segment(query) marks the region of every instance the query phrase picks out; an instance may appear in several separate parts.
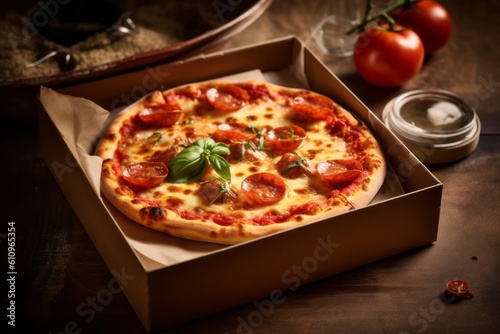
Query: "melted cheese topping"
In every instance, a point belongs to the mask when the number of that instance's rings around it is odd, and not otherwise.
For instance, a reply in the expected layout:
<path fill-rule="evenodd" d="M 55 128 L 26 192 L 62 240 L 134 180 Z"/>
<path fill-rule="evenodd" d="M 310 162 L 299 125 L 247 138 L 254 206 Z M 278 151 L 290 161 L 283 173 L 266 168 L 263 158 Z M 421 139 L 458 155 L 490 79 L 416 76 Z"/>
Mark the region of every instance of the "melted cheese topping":
<path fill-rule="evenodd" d="M 252 174 L 266 172 L 280 175 L 275 166 L 282 156 L 272 157 L 264 151 L 256 151 L 251 162 L 245 158 L 235 163 L 230 163 L 231 177 L 230 187 L 238 198 L 222 203 L 204 204 L 198 193 L 200 186 L 199 182 L 176 184 L 165 182 L 155 188 L 137 193 L 153 205 L 166 206 L 181 215 L 188 213 L 209 219 L 212 214 L 229 215 L 237 219 L 258 221 L 262 217 L 279 220 L 280 214 L 300 221 L 300 215 L 294 215 L 293 210 L 297 206 L 323 203 L 323 210 L 328 210 L 337 205 L 346 206 L 350 204 L 345 200 L 329 201 L 331 189 L 313 174 L 292 179 L 282 177 L 286 184 L 287 190 L 285 197 L 275 205 L 260 205 L 252 203 L 241 190 L 241 184 L 245 178 Z M 183 101 L 182 108 L 187 112 L 184 121 L 169 128 L 135 128 L 132 137 L 123 139 L 122 145 L 127 157 L 121 164 L 151 160 L 155 152 L 159 153 L 175 145 L 182 144 L 189 145 L 198 139 L 205 138 L 218 131 L 217 124 L 236 122 L 254 127 L 264 133 L 274 128 L 294 124 L 289 117 L 290 108 L 284 98 L 277 101 L 261 101 L 257 104 L 248 104 L 236 112 L 223 112 L 210 108 L 200 109 L 196 101 Z M 307 136 L 300 146 L 294 151 L 309 162 L 309 169 L 314 173 L 317 164 L 325 160 L 350 158 L 350 153 L 343 138 L 328 134 L 323 120 L 306 125 L 300 124 L 307 132 Z M 207 180 L 217 176 L 210 166 L 201 180 Z"/>

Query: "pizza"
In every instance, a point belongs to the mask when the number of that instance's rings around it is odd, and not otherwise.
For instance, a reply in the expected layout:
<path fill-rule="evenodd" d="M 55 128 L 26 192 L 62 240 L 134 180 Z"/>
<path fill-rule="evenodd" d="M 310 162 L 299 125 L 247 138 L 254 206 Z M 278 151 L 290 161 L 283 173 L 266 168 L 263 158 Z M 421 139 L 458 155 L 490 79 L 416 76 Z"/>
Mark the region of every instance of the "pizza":
<path fill-rule="evenodd" d="M 230 81 L 207 81 L 180 86 L 164 91 L 155 91 L 125 109 L 114 118 L 104 132 L 95 154 L 103 159 L 101 175 L 101 192 L 120 212 L 139 224 L 181 238 L 225 244 L 234 244 L 328 218 L 369 204 L 379 190 L 385 177 L 386 163 L 379 144 L 366 125 L 328 97 L 305 89 L 290 88 L 259 81 L 234 82 Z"/>

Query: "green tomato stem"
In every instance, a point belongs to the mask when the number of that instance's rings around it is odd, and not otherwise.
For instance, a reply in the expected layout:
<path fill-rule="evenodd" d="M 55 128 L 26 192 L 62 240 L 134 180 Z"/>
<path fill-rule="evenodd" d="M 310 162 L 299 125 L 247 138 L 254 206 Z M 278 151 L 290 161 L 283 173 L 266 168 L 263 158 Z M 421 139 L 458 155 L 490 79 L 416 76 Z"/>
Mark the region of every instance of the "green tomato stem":
<path fill-rule="evenodd" d="M 400 0 L 395 2 L 389 6 L 373 15 L 370 14 L 374 7 L 373 0 L 367 0 L 367 2 L 363 19 L 360 24 L 346 32 L 347 35 L 350 35 L 354 33 L 362 33 L 366 29 L 367 25 L 383 17 L 389 24 L 389 31 L 396 31 L 396 22 L 391 18 L 389 13 L 394 10 L 398 8 L 412 8 L 413 4 L 422 0 Z"/>

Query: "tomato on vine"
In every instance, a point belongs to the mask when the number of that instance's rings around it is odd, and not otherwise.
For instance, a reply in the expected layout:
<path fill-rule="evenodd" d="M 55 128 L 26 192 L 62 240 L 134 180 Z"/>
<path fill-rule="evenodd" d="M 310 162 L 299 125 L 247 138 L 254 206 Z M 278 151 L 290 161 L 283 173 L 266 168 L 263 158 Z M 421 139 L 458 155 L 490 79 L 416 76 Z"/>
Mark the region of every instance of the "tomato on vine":
<path fill-rule="evenodd" d="M 442 6 L 430 0 L 400 0 L 394 2 L 386 8 L 374 14 L 370 14 L 373 8 L 372 0 L 368 0 L 366 8 L 362 22 L 356 27 L 347 32 L 348 34 L 357 32 L 359 35 L 354 47 L 354 60 L 358 73 L 367 81 L 377 86 L 386 87 L 400 86 L 414 77 L 421 69 L 425 54 L 429 54 L 442 47 L 448 40 L 451 34 L 452 24 L 449 14 Z"/>
<path fill-rule="evenodd" d="M 377 86 L 386 87 L 392 87 L 401 85 L 413 78 L 420 70 L 422 66 L 424 58 L 424 48 L 420 39 L 414 31 L 395 25 L 392 32 L 389 25 L 383 23 L 383 25 L 366 29 L 358 38 L 354 47 L 354 61 L 357 71 L 366 81 Z"/>
<path fill-rule="evenodd" d="M 411 29 L 419 36 L 423 43 L 426 54 L 431 54 L 442 48 L 448 41 L 451 36 L 453 28 L 453 22 L 449 13 L 442 5 L 435 1 L 431 0 L 423 0 L 412 3 L 409 3 L 390 11 L 389 15 L 394 19 L 396 23 Z"/>

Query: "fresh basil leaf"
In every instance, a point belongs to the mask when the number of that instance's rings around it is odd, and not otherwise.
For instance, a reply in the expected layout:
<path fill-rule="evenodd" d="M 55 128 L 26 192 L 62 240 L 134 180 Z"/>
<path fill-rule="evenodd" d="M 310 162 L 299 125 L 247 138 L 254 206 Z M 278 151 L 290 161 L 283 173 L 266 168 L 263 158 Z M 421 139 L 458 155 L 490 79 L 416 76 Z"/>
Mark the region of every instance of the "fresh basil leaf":
<path fill-rule="evenodd" d="M 227 145 L 223 143 L 218 143 L 214 145 L 211 150 L 211 154 L 224 155 L 229 155 L 230 153 L 230 151 Z"/>
<path fill-rule="evenodd" d="M 204 149 L 209 149 L 209 150 L 215 145 L 215 141 L 212 138 L 208 137 L 206 138 L 200 139 L 195 142 L 194 145 L 198 146 Z"/>
<path fill-rule="evenodd" d="M 199 151 L 203 152 L 202 148 L 192 146 L 187 148 L 182 151 L 168 164 L 169 172 L 167 179 L 172 182 L 181 182 L 178 180 L 185 180 L 191 175 L 197 172 L 202 166 L 204 160 L 206 160 Z"/>
<path fill-rule="evenodd" d="M 216 173 L 229 182 L 231 181 L 231 178 L 230 167 L 226 160 L 219 155 L 215 154 L 211 154 L 208 158 L 209 161 L 213 168 Z"/>
<path fill-rule="evenodd" d="M 202 139 L 197 140 L 194 144 L 184 149 L 172 159 L 168 166 L 169 170 L 167 181 L 174 183 L 183 183 L 197 181 L 203 174 L 210 163 L 213 167 L 216 173 L 229 182 L 231 178 L 230 167 L 226 160 L 218 154 L 230 154 L 230 150 L 225 143 L 217 143 L 211 138 L 207 137 Z"/>
<path fill-rule="evenodd" d="M 203 175 L 205 172 L 208 166 L 208 162 L 206 158 L 203 158 L 201 164 L 195 172 L 176 182 L 177 183 L 186 183 L 198 181 Z"/>
<path fill-rule="evenodd" d="M 173 171 L 174 173 L 178 171 L 183 169 L 190 168 L 197 169 L 195 165 L 200 165 L 203 158 L 201 155 L 199 155 L 193 158 L 187 159 L 185 157 L 178 157 L 177 159 L 173 159 L 169 164 L 168 167 L 171 173 Z"/>
<path fill-rule="evenodd" d="M 197 146 L 191 146 L 184 149 L 175 156 L 173 160 L 169 163 L 169 169 L 173 166 L 178 164 L 183 165 L 191 161 L 199 159 L 202 155 L 203 151 L 203 149 Z"/>
<path fill-rule="evenodd" d="M 184 157 L 185 156 L 188 158 L 194 158 L 196 154 L 197 155 L 201 155 L 202 154 L 204 150 L 202 147 L 196 146 L 192 145 L 194 146 L 190 146 L 184 149 L 180 152 L 177 155 L 174 159 L 180 156 Z"/>
<path fill-rule="evenodd" d="M 174 183 L 183 183 L 192 182 L 198 180 L 205 171 L 208 165 L 207 159 L 201 156 L 196 159 L 191 161 L 187 161 L 186 163 L 181 163 L 169 164 L 169 173 L 167 177 L 167 181 Z"/>

